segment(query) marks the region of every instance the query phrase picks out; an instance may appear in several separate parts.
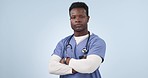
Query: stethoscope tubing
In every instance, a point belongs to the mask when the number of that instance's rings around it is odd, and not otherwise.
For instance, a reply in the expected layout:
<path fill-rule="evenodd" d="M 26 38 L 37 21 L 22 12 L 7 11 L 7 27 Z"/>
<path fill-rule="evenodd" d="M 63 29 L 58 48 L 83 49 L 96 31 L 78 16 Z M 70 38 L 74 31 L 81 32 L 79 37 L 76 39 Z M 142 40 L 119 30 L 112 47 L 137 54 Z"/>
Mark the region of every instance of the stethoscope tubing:
<path fill-rule="evenodd" d="M 74 35 L 73 33 L 68 40 L 67 38 L 67 40 L 66 45 L 64 49 L 64 51 L 67 57 L 68 56 L 67 53 L 68 55 L 67 51 L 67 47 L 70 46 L 71 50 L 73 49 L 72 45 L 70 43 L 71 40 Z M 89 48 L 88 50 L 88 45 L 90 37 L 90 32 L 88 30 L 88 38 L 85 46 L 82 50 L 82 52 L 85 54 L 83 55 L 87 55 Z M 75 55 L 76 57 L 76 52 Z"/>

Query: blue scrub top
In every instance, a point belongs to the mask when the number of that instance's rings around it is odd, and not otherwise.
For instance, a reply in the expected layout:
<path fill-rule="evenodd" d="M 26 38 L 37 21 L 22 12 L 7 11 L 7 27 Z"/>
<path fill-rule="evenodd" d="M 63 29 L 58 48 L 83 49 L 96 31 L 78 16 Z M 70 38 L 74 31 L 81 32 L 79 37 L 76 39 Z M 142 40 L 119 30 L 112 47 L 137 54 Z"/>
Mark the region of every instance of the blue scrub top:
<path fill-rule="evenodd" d="M 69 42 L 72 47 L 72 50 L 70 46 L 67 46 L 66 48 L 67 42 L 71 36 L 69 36 L 65 38 L 60 41 L 57 45 L 55 49 L 53 54 L 55 54 L 61 57 L 62 58 L 70 57 L 72 58 L 79 59 L 79 57 L 84 55 L 84 53 L 82 53 L 82 49 L 85 48 L 88 38 L 85 39 L 77 45 L 75 40 L 73 36 L 70 41 L 71 42 Z M 99 38 L 97 35 L 93 34 L 89 36 L 91 37 L 90 38 L 88 42 L 88 46 L 87 47 L 88 51 L 87 55 L 89 55 L 93 54 L 97 55 L 101 57 L 103 61 L 102 62 L 104 61 L 105 52 L 106 48 L 106 45 L 103 39 Z M 85 73 L 87 74 L 82 73 L 78 73 L 66 75 L 60 75 L 60 78 L 101 78 L 101 76 L 99 70 L 98 71 L 99 67 L 97 70 L 92 73 Z"/>

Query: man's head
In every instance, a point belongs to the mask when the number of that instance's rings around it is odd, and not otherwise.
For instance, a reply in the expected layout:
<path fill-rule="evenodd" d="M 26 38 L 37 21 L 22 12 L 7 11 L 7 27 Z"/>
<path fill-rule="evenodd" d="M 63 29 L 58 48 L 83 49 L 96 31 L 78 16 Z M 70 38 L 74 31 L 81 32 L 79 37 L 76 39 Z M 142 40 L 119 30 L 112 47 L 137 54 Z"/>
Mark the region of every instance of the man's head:
<path fill-rule="evenodd" d="M 81 2 L 76 2 L 72 3 L 72 4 L 69 9 L 70 20 L 72 29 L 75 31 L 73 32 L 87 32 L 88 31 L 87 28 L 87 24 L 89 20 L 88 9 L 88 7 L 85 3 Z"/>
<path fill-rule="evenodd" d="M 69 13 L 70 15 L 70 11 L 74 8 L 82 8 L 86 10 L 86 15 L 89 16 L 89 9 L 87 5 L 83 2 L 74 2 L 74 4 L 73 2 L 69 8 Z"/>

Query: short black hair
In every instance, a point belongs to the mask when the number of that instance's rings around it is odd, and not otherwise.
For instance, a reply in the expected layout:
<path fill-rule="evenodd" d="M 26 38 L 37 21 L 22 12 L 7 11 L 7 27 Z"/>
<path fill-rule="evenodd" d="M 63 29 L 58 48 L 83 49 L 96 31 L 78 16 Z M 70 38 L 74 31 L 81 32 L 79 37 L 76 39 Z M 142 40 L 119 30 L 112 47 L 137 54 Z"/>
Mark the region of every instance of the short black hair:
<path fill-rule="evenodd" d="M 83 2 L 74 2 L 74 4 L 73 2 L 69 8 L 69 13 L 70 15 L 70 11 L 74 8 L 84 8 L 86 11 L 86 15 L 89 16 L 89 12 L 88 14 L 89 10 L 88 12 L 89 9 L 87 5 Z"/>

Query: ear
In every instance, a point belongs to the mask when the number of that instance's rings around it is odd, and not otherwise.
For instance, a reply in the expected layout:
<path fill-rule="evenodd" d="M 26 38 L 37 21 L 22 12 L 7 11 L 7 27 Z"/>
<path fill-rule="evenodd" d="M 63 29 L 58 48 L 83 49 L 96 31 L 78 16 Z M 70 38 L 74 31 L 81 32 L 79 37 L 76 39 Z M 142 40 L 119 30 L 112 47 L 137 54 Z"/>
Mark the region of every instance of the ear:
<path fill-rule="evenodd" d="M 87 22 L 89 22 L 90 16 L 87 16 Z"/>

